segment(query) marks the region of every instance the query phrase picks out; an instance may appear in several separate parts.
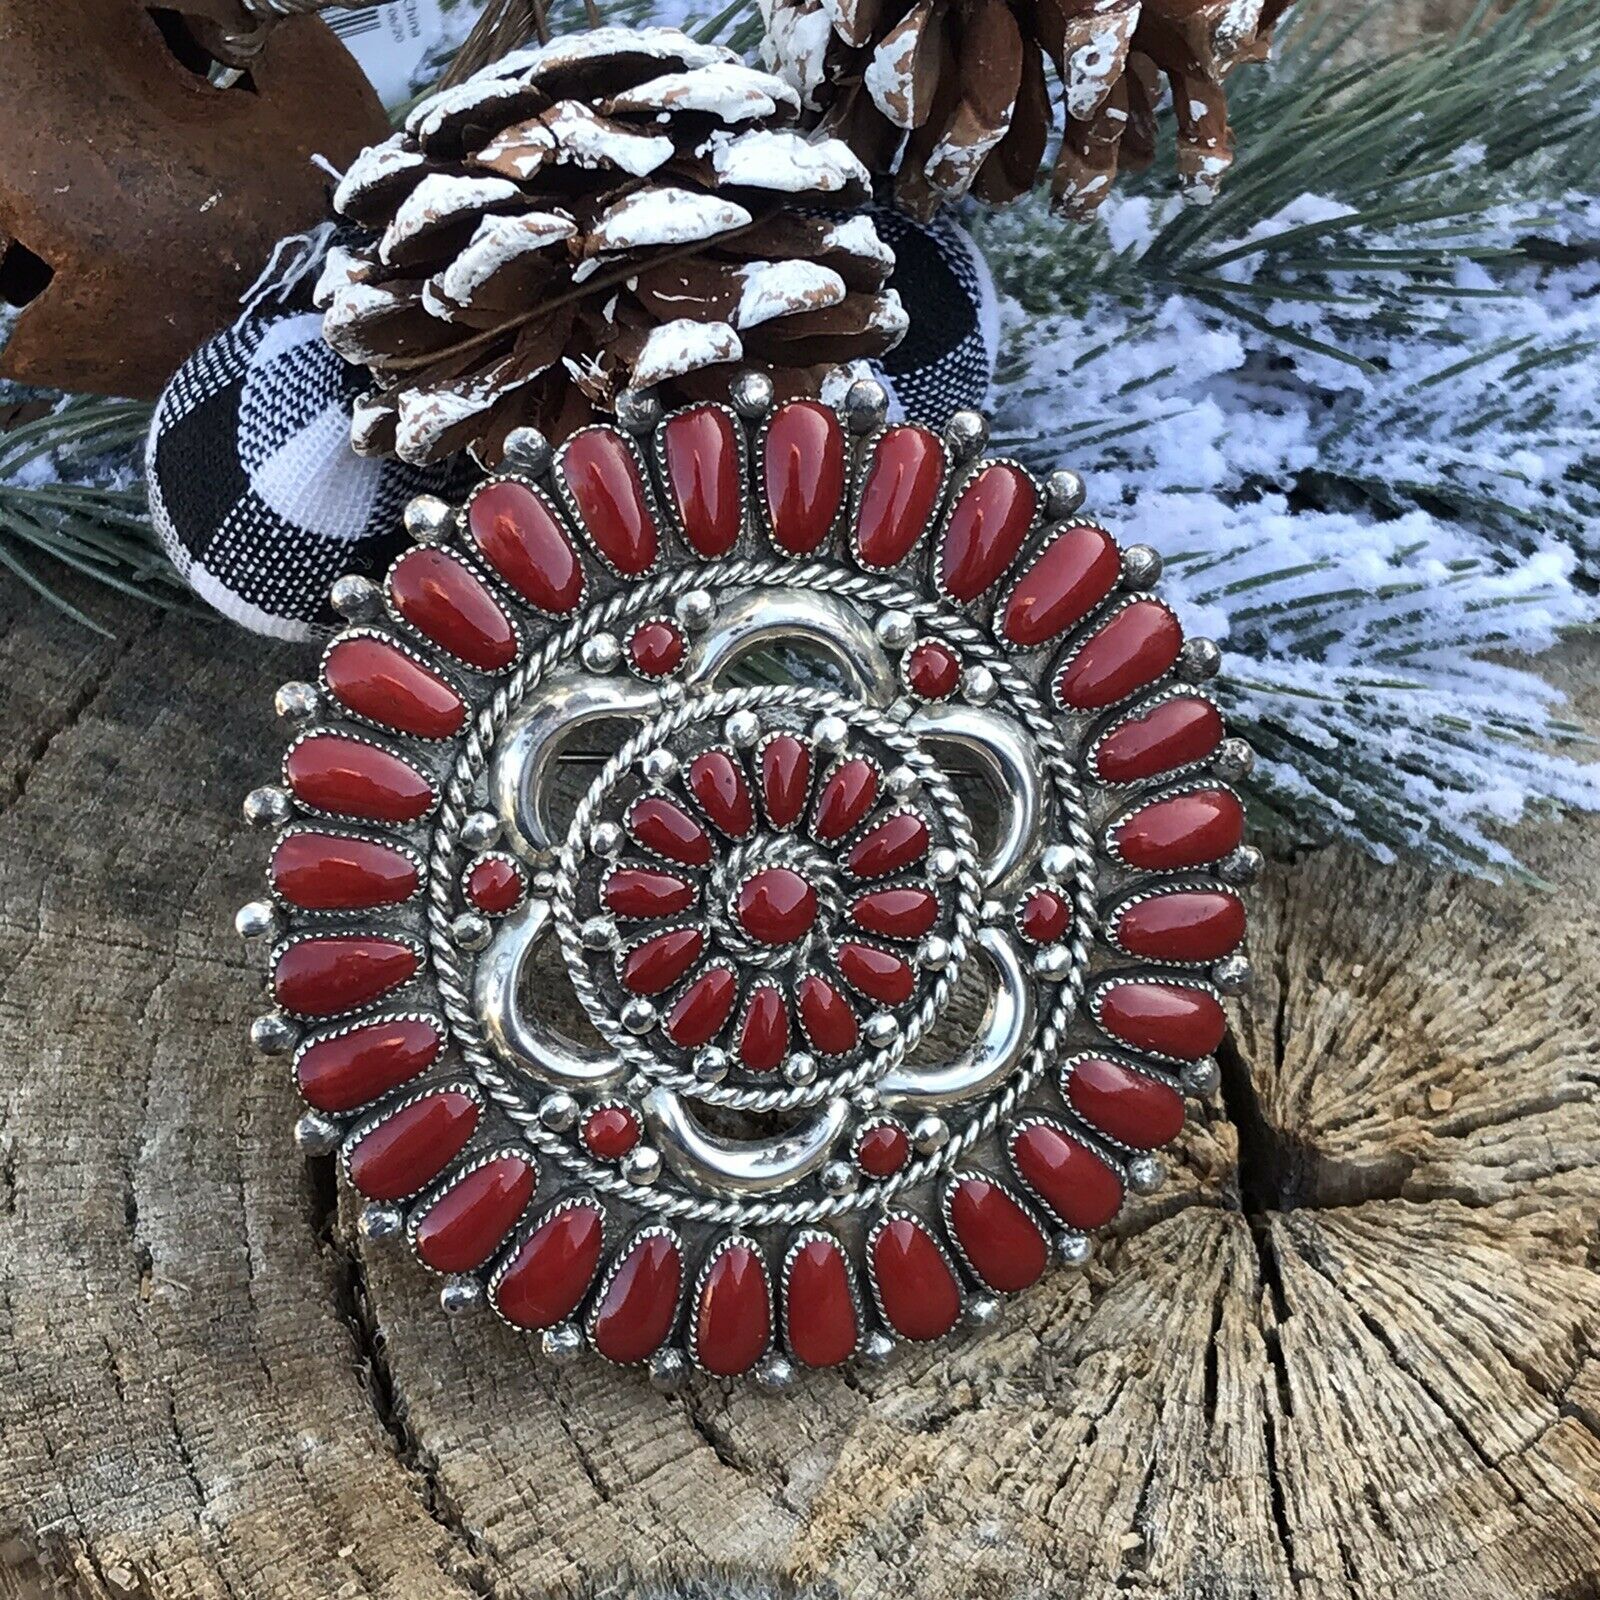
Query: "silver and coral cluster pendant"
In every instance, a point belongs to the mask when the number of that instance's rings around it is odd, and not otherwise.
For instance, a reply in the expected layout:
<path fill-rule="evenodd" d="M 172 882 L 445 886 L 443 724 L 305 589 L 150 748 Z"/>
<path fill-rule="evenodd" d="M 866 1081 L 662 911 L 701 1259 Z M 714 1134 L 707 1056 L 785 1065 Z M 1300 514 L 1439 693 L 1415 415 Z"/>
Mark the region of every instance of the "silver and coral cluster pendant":
<path fill-rule="evenodd" d="M 1041 483 L 1015 462 L 986 456 L 983 419 L 961 412 L 943 433 L 885 422 L 881 389 L 857 383 L 841 411 L 811 400 L 775 404 L 765 379 L 745 374 L 727 406 L 702 404 L 663 418 L 648 396 L 625 396 L 621 426 L 586 427 L 554 451 L 528 431 L 463 508 L 416 500 L 406 518 L 416 540 L 378 585 L 347 578 L 334 591 L 349 625 L 324 651 L 319 683 L 285 685 L 278 707 L 298 724 L 276 785 L 252 792 L 246 815 L 274 830 L 268 898 L 243 909 L 240 930 L 270 939 L 271 1010 L 253 1025 L 258 1047 L 292 1056 L 303 1148 L 337 1152 L 372 1237 L 404 1234 L 453 1311 L 485 1304 L 559 1357 L 590 1349 L 672 1385 L 693 1367 L 781 1387 L 795 1375 L 987 1323 L 1057 1257 L 1079 1264 L 1128 1191 L 1153 1187 L 1190 1095 L 1210 1090 L 1225 1025 L 1220 995 L 1243 979 L 1241 884 L 1257 867 L 1233 788 L 1250 760 L 1203 687 L 1218 657 L 1149 592 L 1160 561 L 1077 516 L 1082 486 L 1066 471 Z"/>

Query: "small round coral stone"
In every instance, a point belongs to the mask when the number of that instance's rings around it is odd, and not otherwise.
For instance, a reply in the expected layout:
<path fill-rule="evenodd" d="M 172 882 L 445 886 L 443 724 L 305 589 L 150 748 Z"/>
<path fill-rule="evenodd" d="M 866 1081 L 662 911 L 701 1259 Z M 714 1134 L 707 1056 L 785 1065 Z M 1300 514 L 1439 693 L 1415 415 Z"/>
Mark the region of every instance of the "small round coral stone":
<path fill-rule="evenodd" d="M 634 669 L 642 676 L 653 679 L 663 678 L 673 673 L 682 662 L 685 646 L 683 634 L 674 624 L 654 619 L 639 626 L 629 640 L 629 656 Z"/>
<path fill-rule="evenodd" d="M 960 679 L 960 662 L 954 652 L 938 641 L 925 641 L 914 646 L 905 659 L 905 676 L 908 687 L 920 698 L 932 701 L 942 700 L 954 693 Z"/>
<path fill-rule="evenodd" d="M 888 1177 L 901 1170 L 909 1159 L 910 1143 L 905 1129 L 896 1124 L 885 1122 L 868 1128 L 862 1135 L 857 1148 L 857 1160 L 862 1170 L 875 1177 Z"/>
<path fill-rule="evenodd" d="M 624 1106 L 607 1105 L 598 1107 L 588 1113 L 582 1124 L 582 1136 L 586 1147 L 598 1159 L 612 1161 L 621 1159 L 639 1143 L 640 1129 L 636 1116 Z"/>
<path fill-rule="evenodd" d="M 516 908 L 521 902 L 526 891 L 526 881 L 523 872 L 515 863 L 503 856 L 495 855 L 482 858 L 469 869 L 465 883 L 465 896 L 475 908 L 486 915 L 502 915 Z"/>
<path fill-rule="evenodd" d="M 1056 943 L 1066 935 L 1072 924 L 1072 913 L 1070 904 L 1064 897 L 1052 890 L 1039 890 L 1030 896 L 1023 906 L 1020 918 L 1020 928 L 1025 938 L 1042 945 Z"/>
<path fill-rule="evenodd" d="M 818 906 L 817 892 L 804 877 L 788 868 L 769 868 L 752 875 L 742 883 L 736 896 L 735 914 L 740 925 L 751 937 L 765 944 L 779 946 L 790 943 L 806 934 L 815 924 Z"/>

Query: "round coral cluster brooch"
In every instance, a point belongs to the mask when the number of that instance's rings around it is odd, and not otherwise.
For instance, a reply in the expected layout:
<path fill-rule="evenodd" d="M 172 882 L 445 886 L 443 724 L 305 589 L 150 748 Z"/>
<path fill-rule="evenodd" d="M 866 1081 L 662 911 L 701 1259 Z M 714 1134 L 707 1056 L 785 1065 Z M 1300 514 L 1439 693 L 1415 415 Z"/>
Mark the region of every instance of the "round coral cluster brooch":
<path fill-rule="evenodd" d="M 510 435 L 505 466 L 458 508 L 425 497 L 406 517 L 415 541 L 377 584 L 342 579 L 333 598 L 350 625 L 324 651 L 319 683 L 285 685 L 278 707 L 298 724 L 277 784 L 251 793 L 246 815 L 274 829 L 268 898 L 243 909 L 241 931 L 270 938 L 271 1010 L 253 1025 L 258 1047 L 292 1056 L 303 1148 L 338 1153 L 371 1237 L 404 1234 L 454 1311 L 485 1304 L 558 1357 L 592 1349 L 672 1385 L 693 1367 L 781 1387 L 795 1375 L 988 1323 L 1057 1256 L 1079 1264 L 1128 1191 L 1153 1187 L 1190 1095 L 1213 1087 L 1225 992 L 1243 980 L 1241 884 L 1257 867 L 1233 788 L 1250 761 L 1203 687 L 1218 660 L 1150 591 L 1160 560 L 1078 517 L 1081 483 L 986 455 L 983 419 L 961 412 L 943 432 L 885 423 L 882 390 L 859 382 L 840 411 L 810 399 L 774 404 L 770 382 L 747 373 L 731 399 L 662 416 L 648 395 L 625 395 L 620 426 L 585 427 L 554 450 L 528 429 Z"/>

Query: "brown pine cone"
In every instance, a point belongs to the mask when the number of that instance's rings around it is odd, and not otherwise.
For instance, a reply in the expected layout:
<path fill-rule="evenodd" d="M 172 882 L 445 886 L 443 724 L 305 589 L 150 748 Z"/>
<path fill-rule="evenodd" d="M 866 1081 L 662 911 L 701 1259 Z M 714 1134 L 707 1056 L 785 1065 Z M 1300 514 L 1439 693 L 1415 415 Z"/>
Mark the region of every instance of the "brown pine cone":
<path fill-rule="evenodd" d="M 1152 160 L 1162 78 L 1170 85 L 1177 132 L 1179 181 L 1196 199 L 1210 199 L 1234 153 L 1222 81 L 1235 65 L 1266 56 L 1273 27 L 1291 0 L 910 0 L 761 0 L 767 23 L 765 58 L 802 96 L 810 120 L 847 141 L 875 173 L 894 173 L 897 198 L 906 209 L 926 219 L 941 203 L 970 194 L 988 203 L 1004 204 L 1033 188 L 1052 131 L 1054 98 L 1062 102 L 1061 147 L 1052 178 L 1052 198 L 1068 215 L 1090 216 L 1109 191 L 1120 165 L 1145 166 Z"/>
<path fill-rule="evenodd" d="M 498 461 L 508 431 L 528 424 L 559 440 L 630 388 L 658 388 L 668 403 L 725 394 L 735 364 L 769 370 L 780 394 L 814 394 L 834 365 L 884 353 L 905 331 L 899 297 L 884 288 L 894 258 L 867 218 L 817 216 L 866 199 L 869 175 L 843 142 L 795 132 L 799 98 L 789 86 L 675 30 L 603 28 L 512 54 L 417 106 L 401 133 L 363 153 L 335 189 L 334 208 L 361 228 L 357 242 L 332 252 L 318 290 L 327 341 L 347 360 L 369 367 L 377 388 L 355 409 L 354 446 L 424 464 L 471 445 L 485 465 Z"/>

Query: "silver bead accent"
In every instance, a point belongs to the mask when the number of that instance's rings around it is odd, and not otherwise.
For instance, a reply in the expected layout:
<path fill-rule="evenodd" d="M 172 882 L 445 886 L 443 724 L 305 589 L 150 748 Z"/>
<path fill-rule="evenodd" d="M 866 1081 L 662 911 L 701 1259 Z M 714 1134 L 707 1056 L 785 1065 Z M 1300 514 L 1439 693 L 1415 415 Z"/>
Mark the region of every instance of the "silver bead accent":
<path fill-rule="evenodd" d="M 1001 1314 L 1001 1304 L 998 1298 L 992 1295 L 979 1293 L 973 1296 L 964 1308 L 963 1319 L 967 1326 L 977 1329 L 989 1328 L 998 1322 Z"/>
<path fill-rule="evenodd" d="M 842 749 L 849 740 L 849 727 L 843 718 L 833 715 L 828 715 L 818 719 L 811 732 L 816 747 L 827 752 L 833 752 Z"/>
<path fill-rule="evenodd" d="M 787 1357 L 777 1352 L 771 1352 L 760 1361 L 754 1370 L 754 1380 L 761 1389 L 768 1392 L 780 1392 L 791 1387 L 795 1380 L 796 1374 L 793 1364 Z"/>
<path fill-rule="evenodd" d="M 722 1081 L 727 1075 L 729 1068 L 729 1060 L 725 1050 L 712 1046 L 706 1046 L 697 1051 L 693 1059 L 693 1068 L 696 1078 L 701 1082 L 714 1084 Z"/>
<path fill-rule="evenodd" d="M 364 1238 L 374 1243 L 380 1243 L 397 1238 L 403 1233 L 405 1224 L 403 1212 L 396 1206 L 370 1202 L 361 1211 L 358 1222 L 359 1231 Z"/>
<path fill-rule="evenodd" d="M 907 799 L 917 794 L 921 786 L 921 778 L 914 769 L 906 765 L 893 767 L 885 776 L 885 786 L 889 793 L 897 798 Z"/>
<path fill-rule="evenodd" d="M 584 1337 L 580 1328 L 572 1322 L 566 1322 L 547 1329 L 542 1333 L 540 1342 L 541 1350 L 546 1359 L 559 1364 L 569 1363 L 580 1355 L 584 1347 Z"/>
<path fill-rule="evenodd" d="M 1197 1098 L 1207 1099 L 1216 1092 L 1220 1081 L 1220 1075 L 1218 1065 L 1214 1058 L 1207 1057 L 1186 1065 L 1181 1074 L 1181 1085 L 1185 1093 Z"/>
<path fill-rule="evenodd" d="M 871 1114 L 876 1112 L 880 1105 L 880 1095 L 875 1085 L 868 1084 L 855 1089 L 849 1097 L 852 1104 L 863 1113 Z"/>
<path fill-rule="evenodd" d="M 1250 885 L 1258 879 L 1264 866 L 1264 858 L 1260 850 L 1253 846 L 1243 845 L 1231 853 L 1218 865 L 1217 872 L 1227 883 L 1238 886 Z"/>
<path fill-rule="evenodd" d="M 1238 995 L 1247 990 L 1253 980 L 1253 968 L 1248 958 L 1241 954 L 1236 953 L 1213 963 L 1210 975 L 1215 986 L 1225 995 Z"/>
<path fill-rule="evenodd" d="M 825 1193 L 834 1197 L 840 1197 L 854 1193 L 859 1181 L 857 1172 L 851 1164 L 841 1161 L 831 1161 L 823 1167 L 821 1175 L 821 1185 Z"/>
<path fill-rule="evenodd" d="M 741 710 L 728 716 L 724 724 L 724 732 L 729 741 L 737 748 L 751 748 L 760 736 L 760 720 L 753 711 Z"/>
<path fill-rule="evenodd" d="M 293 813 L 293 803 L 287 791 L 279 786 L 267 785 L 249 791 L 243 803 L 243 815 L 247 824 L 256 827 L 276 827 L 287 821 Z"/>
<path fill-rule="evenodd" d="M 1033 959 L 1033 968 L 1037 975 L 1049 982 L 1063 982 L 1070 976 L 1073 965 L 1072 951 L 1064 945 L 1053 945 L 1036 953 Z"/>
<path fill-rule="evenodd" d="M 292 1135 L 296 1146 L 306 1156 L 319 1156 L 327 1154 L 337 1148 L 343 1137 L 343 1131 L 340 1124 L 319 1112 L 307 1111 L 296 1121 Z"/>
<path fill-rule="evenodd" d="M 1224 781 L 1237 782 L 1247 777 L 1254 767 L 1255 757 L 1253 748 L 1241 738 L 1227 738 L 1220 744 L 1212 763 L 1215 774 Z"/>
<path fill-rule="evenodd" d="M 430 544 L 444 539 L 452 529 L 455 517 L 454 509 L 445 500 L 433 495 L 423 494 L 415 497 L 407 504 L 404 513 L 404 524 L 409 535 L 417 544 Z"/>
<path fill-rule="evenodd" d="M 478 1311 L 485 1305 L 485 1296 L 482 1284 L 476 1279 L 466 1276 L 452 1277 L 441 1287 L 439 1297 L 442 1310 L 449 1316 L 458 1316 Z"/>
<path fill-rule="evenodd" d="M 900 1034 L 900 1025 L 894 1016 L 886 1012 L 878 1012 L 868 1019 L 864 1030 L 868 1043 L 876 1048 L 888 1047 Z"/>
<path fill-rule="evenodd" d="M 668 1347 L 657 1351 L 649 1360 L 649 1380 L 653 1388 L 662 1393 L 674 1393 L 680 1391 L 687 1383 L 690 1373 L 690 1365 L 684 1354 L 677 1349 Z"/>
<path fill-rule="evenodd" d="M 703 632 L 710 624 L 715 612 L 715 605 L 710 593 L 702 589 L 690 590 L 679 598 L 674 609 L 677 621 L 687 632 Z"/>
<path fill-rule="evenodd" d="M 731 386 L 730 396 L 735 412 L 747 420 L 755 420 L 764 416 L 772 408 L 775 392 L 771 378 L 762 372 L 746 371 L 737 376 Z"/>
<path fill-rule="evenodd" d="M 607 949 L 616 943 L 617 937 L 615 926 L 609 917 L 598 915 L 584 921 L 580 928 L 580 941 L 586 949 L 598 951 Z"/>
<path fill-rule="evenodd" d="M 299 1029 L 280 1012 L 275 1011 L 266 1013 L 254 1019 L 250 1028 L 250 1040 L 253 1047 L 262 1054 L 271 1056 L 288 1053 L 299 1043 Z"/>
<path fill-rule="evenodd" d="M 1180 650 L 1177 665 L 1178 674 L 1190 683 L 1201 683 L 1215 676 L 1221 666 L 1221 650 L 1214 641 L 1201 637 L 1186 639 Z"/>
<path fill-rule="evenodd" d="M 817 1074 L 817 1066 L 813 1057 L 805 1052 L 797 1052 L 786 1059 L 783 1068 L 783 1075 L 786 1082 L 794 1086 L 805 1086 L 815 1081 Z"/>
<path fill-rule="evenodd" d="M 662 414 L 661 402 L 653 390 L 628 388 L 621 391 L 616 395 L 614 409 L 617 420 L 623 429 L 634 434 L 648 433 L 660 421 Z"/>
<path fill-rule="evenodd" d="M 1158 582 L 1163 570 L 1163 559 L 1154 547 L 1140 542 L 1127 546 L 1122 553 L 1121 585 L 1124 589 L 1135 591 L 1148 589 Z"/>
<path fill-rule="evenodd" d="M 1044 849 L 1040 858 L 1040 868 L 1045 877 L 1055 880 L 1065 879 L 1074 875 L 1079 865 L 1079 857 L 1071 845 L 1055 844 Z"/>
<path fill-rule="evenodd" d="M 624 840 L 623 830 L 616 824 L 606 821 L 597 824 L 591 831 L 589 838 L 589 848 L 594 855 L 601 857 L 610 857 L 616 855 L 622 847 Z"/>
<path fill-rule="evenodd" d="M 237 911 L 234 921 L 235 931 L 241 938 L 250 941 L 266 938 L 276 938 L 282 930 L 282 920 L 276 906 L 266 899 L 247 903 Z"/>
<path fill-rule="evenodd" d="M 1081 1268 L 1087 1266 L 1093 1255 L 1093 1241 L 1087 1235 L 1070 1231 L 1064 1231 L 1056 1236 L 1054 1243 L 1056 1256 L 1064 1267 Z"/>
<path fill-rule="evenodd" d="M 998 926 L 1006 922 L 1009 917 L 1008 909 L 1003 901 L 996 899 L 989 899 L 982 902 L 979 909 L 979 919 L 985 926 Z"/>
<path fill-rule="evenodd" d="M 549 468 L 552 458 L 552 449 L 546 437 L 536 428 L 523 426 L 509 430 L 503 445 L 503 465 L 508 469 L 533 476 L 540 476 Z"/>
<path fill-rule="evenodd" d="M 928 1114 L 917 1120 L 911 1131 L 912 1141 L 919 1154 L 930 1155 L 941 1149 L 948 1143 L 950 1136 L 949 1126 L 943 1118 L 934 1114 Z"/>
<path fill-rule="evenodd" d="M 669 783 L 678 771 L 679 763 L 677 756 L 669 749 L 661 747 L 647 753 L 640 762 L 640 770 L 648 783 L 658 785 Z"/>
<path fill-rule="evenodd" d="M 574 1097 L 563 1091 L 555 1091 L 545 1096 L 538 1106 L 538 1117 L 542 1126 L 552 1132 L 566 1132 L 574 1126 L 579 1114 L 579 1107 Z"/>
<path fill-rule="evenodd" d="M 973 705 L 982 706 L 989 704 L 998 692 L 998 683 L 992 671 L 984 665 L 976 665 L 966 669 L 961 678 L 961 689 L 966 700 Z"/>
<path fill-rule="evenodd" d="M 332 608 L 347 620 L 353 622 L 367 621 L 377 617 L 382 609 L 382 595 L 378 587 L 365 577 L 351 574 L 339 578 L 331 587 L 329 598 Z"/>
<path fill-rule="evenodd" d="M 1059 469 L 1049 474 L 1045 482 L 1045 513 L 1048 520 L 1058 520 L 1071 516 L 1081 508 L 1087 496 L 1086 485 L 1081 475 L 1069 469 Z"/>
<path fill-rule="evenodd" d="M 658 1014 L 656 1008 L 650 1001 L 637 997 L 625 1003 L 620 1015 L 623 1025 L 629 1032 L 641 1036 L 649 1032 L 655 1026 Z"/>
<path fill-rule="evenodd" d="M 895 1352 L 895 1341 L 881 1332 L 872 1332 L 863 1342 L 861 1352 L 862 1359 L 870 1365 L 881 1367 L 888 1362 Z"/>
<path fill-rule="evenodd" d="M 881 644 L 891 650 L 905 650 L 916 638 L 916 624 L 912 616 L 903 610 L 891 609 L 882 613 L 875 624 L 875 635 Z"/>
<path fill-rule="evenodd" d="M 492 926 L 487 918 L 475 911 L 466 911 L 454 918 L 450 925 L 451 938 L 458 947 L 469 952 L 479 951 L 486 947 L 492 938 Z"/>
<path fill-rule="evenodd" d="M 621 658 L 621 647 L 615 636 L 609 633 L 602 632 L 594 635 L 584 642 L 580 654 L 585 667 L 598 674 L 609 673 L 617 666 Z"/>
<path fill-rule="evenodd" d="M 1165 1180 L 1166 1167 L 1155 1155 L 1141 1154 L 1128 1161 L 1126 1168 L 1128 1185 L 1136 1194 L 1149 1195 L 1159 1190 Z"/>
<path fill-rule="evenodd" d="M 939 971 L 949 964 L 952 954 L 951 944 L 944 937 L 937 935 L 929 935 L 923 939 L 917 950 L 917 961 L 919 966 L 931 971 Z"/>
<path fill-rule="evenodd" d="M 477 854 L 492 847 L 500 837 L 502 829 L 501 819 L 493 812 L 486 810 L 479 810 L 468 814 L 464 819 L 459 830 L 459 839 L 464 848 Z"/>
<path fill-rule="evenodd" d="M 642 1186 L 654 1185 L 660 1177 L 663 1169 L 663 1161 L 660 1151 L 649 1145 L 641 1144 L 636 1146 L 623 1157 L 620 1164 L 622 1174 L 627 1181 Z"/>
<path fill-rule="evenodd" d="M 297 680 L 284 683 L 277 690 L 274 699 L 274 708 L 277 715 L 284 720 L 294 722 L 306 722 L 317 716 L 320 709 L 320 697 L 315 685 Z"/>
<path fill-rule="evenodd" d="M 980 413 L 969 409 L 960 409 L 951 414 L 945 426 L 945 439 L 952 455 L 957 461 L 964 462 L 974 457 L 984 448 L 989 436 L 989 423 Z"/>
<path fill-rule="evenodd" d="M 939 882 L 948 882 L 955 878 L 960 870 L 960 857 L 953 848 L 946 846 L 934 850 L 929 858 L 929 871 L 932 878 Z"/>
<path fill-rule="evenodd" d="M 882 426 L 887 413 L 888 397 L 884 387 L 874 379 L 858 379 L 851 384 L 844 398 L 843 409 L 847 424 L 851 432 L 861 435 L 869 434 Z"/>

